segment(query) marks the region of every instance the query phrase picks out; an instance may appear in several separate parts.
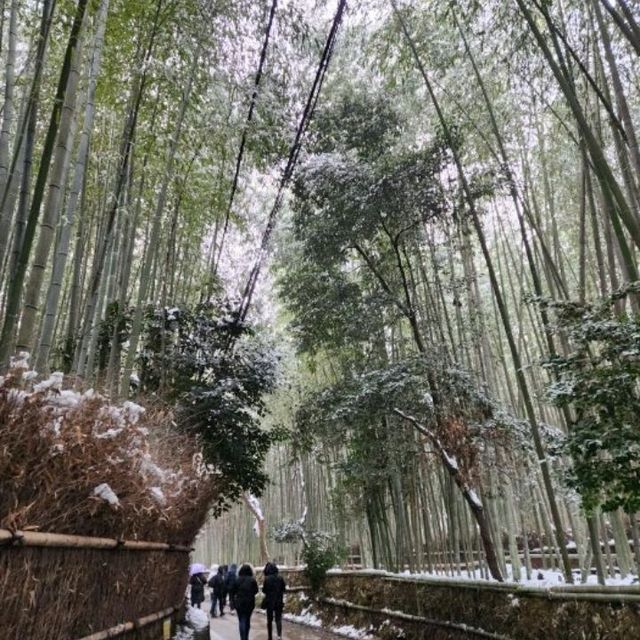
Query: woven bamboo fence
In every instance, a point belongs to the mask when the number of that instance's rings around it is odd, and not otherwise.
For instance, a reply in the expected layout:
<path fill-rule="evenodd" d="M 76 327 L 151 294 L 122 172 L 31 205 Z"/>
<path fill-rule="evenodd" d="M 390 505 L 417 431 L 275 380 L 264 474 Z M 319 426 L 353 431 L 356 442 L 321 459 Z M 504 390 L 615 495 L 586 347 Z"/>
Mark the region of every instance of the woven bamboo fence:
<path fill-rule="evenodd" d="M 146 640 L 163 638 L 163 625 L 182 607 L 188 578 L 189 548 L 166 544 L 30 532 L 14 532 L 0 528 L 0 635 L 5 640 L 102 640 L 108 638 Z"/>

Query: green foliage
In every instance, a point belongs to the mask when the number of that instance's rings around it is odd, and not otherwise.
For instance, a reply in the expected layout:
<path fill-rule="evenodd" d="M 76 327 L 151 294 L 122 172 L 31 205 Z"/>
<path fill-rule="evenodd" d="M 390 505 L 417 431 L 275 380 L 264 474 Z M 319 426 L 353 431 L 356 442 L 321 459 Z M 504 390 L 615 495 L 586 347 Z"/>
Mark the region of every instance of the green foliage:
<path fill-rule="evenodd" d="M 101 323 L 99 328 L 97 349 L 98 353 L 98 370 L 103 371 L 107 368 L 115 337 L 116 344 L 120 347 L 128 340 L 130 334 L 132 317 L 130 309 L 121 310 L 118 301 L 113 301 L 107 305 L 105 312 L 105 318 Z"/>
<path fill-rule="evenodd" d="M 393 413 L 396 407 L 415 416 L 437 437 L 465 474 L 472 475 L 477 472 L 477 458 L 489 442 L 496 441 L 526 449 L 527 429 L 521 422 L 504 413 L 470 374 L 447 364 L 445 360 L 436 357 L 416 356 L 384 367 L 353 374 L 318 392 L 309 395 L 296 414 L 296 430 L 293 441 L 300 447 L 311 451 L 317 439 L 329 446 L 344 446 L 347 457 L 338 465 L 349 488 L 366 499 L 372 492 L 384 490 L 393 476 L 399 472 L 406 477 L 411 475 L 415 461 L 422 448 L 411 429 Z"/>
<path fill-rule="evenodd" d="M 335 536 L 321 532 L 312 532 L 306 535 L 306 542 L 303 549 L 302 556 L 305 566 L 305 574 L 309 582 L 312 592 L 317 592 L 322 586 L 326 577 L 327 571 L 339 563 L 345 555 L 344 551 L 337 542 Z"/>
<path fill-rule="evenodd" d="M 305 575 L 309 581 L 311 589 L 314 593 L 319 591 L 323 584 L 328 570 L 340 563 L 346 556 L 346 551 L 338 542 L 336 536 L 325 532 L 310 530 L 306 530 L 303 524 L 299 522 L 293 522 L 282 524 L 274 529 L 273 536 L 277 543 L 288 543 L 303 542 L 302 558 L 305 565 Z"/>
<path fill-rule="evenodd" d="M 266 413 L 265 395 L 274 390 L 277 378 L 278 358 L 273 347 L 249 326 L 238 323 L 229 303 L 220 301 L 190 307 L 150 310 L 146 318 L 144 342 L 140 357 L 140 383 L 143 390 L 160 394 L 166 399 L 177 402 L 177 417 L 180 427 L 197 433 L 202 444 L 205 460 L 221 478 L 223 487 L 216 507 L 220 509 L 232 504 L 245 490 L 260 496 L 268 480 L 262 469 L 264 459 L 272 443 L 281 436 L 278 430 L 266 431 L 261 428 L 261 421 Z"/>
<path fill-rule="evenodd" d="M 280 271 L 278 281 L 280 289 L 287 296 L 287 306 L 292 315 L 290 329 L 297 343 L 300 352 L 315 355 L 322 347 L 338 351 L 349 351 L 364 343 L 381 330 L 381 315 L 375 311 L 381 307 L 380 300 L 363 289 L 362 285 L 336 266 L 329 266 L 321 271 L 317 261 L 303 255 L 300 243 L 292 243 L 281 253 L 281 261 L 284 266 Z"/>
<path fill-rule="evenodd" d="M 292 327 L 298 338 L 301 351 L 314 354 L 323 349 L 338 351 L 346 348 L 359 355 L 361 348 L 370 349 L 372 339 L 382 334 L 384 325 L 398 313 L 395 298 L 403 296 L 403 281 L 410 268 L 410 256 L 424 239 L 425 223 L 439 219 L 451 208 L 437 178 L 448 162 L 447 150 L 438 136 L 429 142 L 407 149 L 398 144 L 403 120 L 388 99 L 373 96 L 362 90 L 352 90 L 342 94 L 317 113 L 313 153 L 299 169 L 295 183 L 289 247 L 282 254 L 279 286 L 288 307 L 293 314 Z"/>
<path fill-rule="evenodd" d="M 637 317 L 617 312 L 615 302 L 631 290 L 628 289 L 615 295 L 604 303 L 596 306 L 586 304 L 538 302 L 555 309 L 558 320 L 558 330 L 567 333 L 571 349 L 567 356 L 550 359 L 544 364 L 553 374 L 555 381 L 547 388 L 547 397 L 556 406 L 569 408 L 575 416 L 562 449 L 571 457 L 572 466 L 568 476 L 568 483 L 581 494 L 584 506 L 589 512 L 598 507 L 611 511 L 619 507 L 630 513 L 640 510 L 640 322 Z M 637 283 L 630 288 L 635 296 L 638 289 Z"/>
<path fill-rule="evenodd" d="M 347 87 L 326 107 L 318 111 L 314 123 L 315 138 L 312 143 L 315 153 L 355 150 L 361 158 L 382 156 L 388 149 L 388 145 L 397 138 L 401 130 L 401 119 L 388 96 L 380 93 L 371 94 L 361 89 Z"/>

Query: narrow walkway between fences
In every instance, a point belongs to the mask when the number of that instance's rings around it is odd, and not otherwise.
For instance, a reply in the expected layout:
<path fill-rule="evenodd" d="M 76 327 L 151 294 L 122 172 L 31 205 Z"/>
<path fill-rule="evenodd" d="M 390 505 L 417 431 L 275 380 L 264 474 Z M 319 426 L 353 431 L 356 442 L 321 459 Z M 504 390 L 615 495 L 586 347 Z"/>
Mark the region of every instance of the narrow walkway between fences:
<path fill-rule="evenodd" d="M 334 640 L 340 636 L 322 629 L 291 622 L 283 618 L 282 640 Z M 223 617 L 218 616 L 210 619 L 210 640 L 239 640 L 238 618 L 227 606 Z M 249 640 L 267 640 L 267 621 L 266 614 L 256 609 L 252 616 Z M 211 605 L 209 592 L 201 608 L 208 613 Z M 273 627 L 273 639 L 277 640 L 277 634 L 274 620 Z"/>
<path fill-rule="evenodd" d="M 339 637 L 332 633 L 304 625 L 283 620 L 283 640 L 325 640 Z M 234 613 L 226 612 L 224 616 L 211 619 L 210 626 L 210 640 L 239 640 L 238 620 Z M 267 624 L 266 615 L 254 610 L 251 622 L 250 640 L 267 640 Z M 276 640 L 277 636 L 274 621 L 273 638 Z"/>

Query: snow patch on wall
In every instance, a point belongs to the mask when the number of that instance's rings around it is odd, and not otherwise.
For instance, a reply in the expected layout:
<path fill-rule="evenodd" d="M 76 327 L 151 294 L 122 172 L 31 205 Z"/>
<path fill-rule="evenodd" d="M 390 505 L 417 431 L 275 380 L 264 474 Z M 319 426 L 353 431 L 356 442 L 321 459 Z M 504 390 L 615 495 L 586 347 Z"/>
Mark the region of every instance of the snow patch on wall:
<path fill-rule="evenodd" d="M 352 625 L 343 625 L 336 627 L 331 627 L 331 631 L 336 634 L 342 636 L 349 638 L 353 640 L 362 640 L 375 637 L 370 634 L 370 629 L 366 630 L 357 628 Z"/>
<path fill-rule="evenodd" d="M 300 614 L 292 614 L 286 613 L 282 617 L 290 621 L 316 628 L 322 627 L 322 621 L 311 611 L 311 607 L 306 607 L 308 608 L 303 609 Z"/>

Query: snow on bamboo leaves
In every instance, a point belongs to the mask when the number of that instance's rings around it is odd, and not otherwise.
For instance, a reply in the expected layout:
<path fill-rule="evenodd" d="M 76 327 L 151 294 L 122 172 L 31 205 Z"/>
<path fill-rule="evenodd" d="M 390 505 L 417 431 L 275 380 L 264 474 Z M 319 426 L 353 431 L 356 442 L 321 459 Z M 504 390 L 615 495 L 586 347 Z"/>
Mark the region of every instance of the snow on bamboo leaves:
<path fill-rule="evenodd" d="M 637 317 L 619 311 L 619 300 L 639 294 L 640 282 L 628 285 L 599 304 L 584 304 L 536 299 L 537 303 L 554 311 L 557 319 L 556 330 L 568 334 L 570 348 L 567 353 L 546 360 L 545 365 L 556 378 L 547 388 L 546 394 L 549 401 L 557 406 L 570 408 L 574 417 L 561 450 L 569 455 L 572 462 L 567 478 L 570 485 L 580 493 L 584 507 L 589 511 L 602 507 L 606 512 L 621 507 L 629 513 L 640 510 L 640 323 Z"/>

